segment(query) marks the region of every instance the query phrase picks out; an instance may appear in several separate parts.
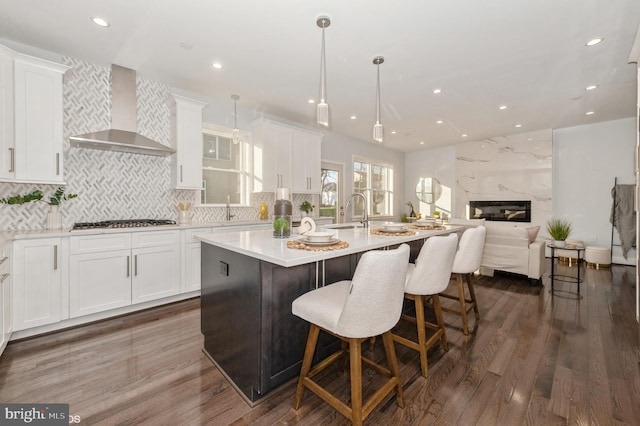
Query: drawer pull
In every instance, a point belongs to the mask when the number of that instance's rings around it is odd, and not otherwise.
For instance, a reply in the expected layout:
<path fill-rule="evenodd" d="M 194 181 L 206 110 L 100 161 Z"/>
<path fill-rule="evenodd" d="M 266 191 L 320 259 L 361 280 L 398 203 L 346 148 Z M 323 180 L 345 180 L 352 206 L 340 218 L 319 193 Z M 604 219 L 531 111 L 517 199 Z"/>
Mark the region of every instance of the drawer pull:
<path fill-rule="evenodd" d="M 127 275 L 125 276 L 129 277 L 130 275 L 130 256 L 127 256 Z"/>
<path fill-rule="evenodd" d="M 58 269 L 58 245 L 54 245 L 54 260 L 53 258 L 54 264 L 53 269 L 56 270 Z"/>
<path fill-rule="evenodd" d="M 56 175 L 60 175 L 60 153 L 56 153 Z"/>
<path fill-rule="evenodd" d="M 138 274 L 138 255 L 134 255 L 134 276 L 137 276 Z"/>
<path fill-rule="evenodd" d="M 10 152 L 10 168 L 9 173 L 11 173 L 15 172 L 15 148 L 8 148 Z"/>

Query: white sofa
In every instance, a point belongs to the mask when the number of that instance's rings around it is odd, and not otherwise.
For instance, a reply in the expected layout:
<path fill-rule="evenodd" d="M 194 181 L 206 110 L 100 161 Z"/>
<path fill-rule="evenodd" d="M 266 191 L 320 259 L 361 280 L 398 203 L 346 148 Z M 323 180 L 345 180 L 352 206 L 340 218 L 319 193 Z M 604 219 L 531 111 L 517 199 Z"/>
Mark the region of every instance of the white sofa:
<path fill-rule="evenodd" d="M 545 262 L 545 240 L 537 239 L 538 227 L 515 226 L 511 224 L 486 222 L 486 236 L 483 257 L 481 264 L 480 273 L 484 275 L 493 276 L 494 270 L 505 271 L 525 275 L 531 279 L 540 280 L 544 272 Z"/>

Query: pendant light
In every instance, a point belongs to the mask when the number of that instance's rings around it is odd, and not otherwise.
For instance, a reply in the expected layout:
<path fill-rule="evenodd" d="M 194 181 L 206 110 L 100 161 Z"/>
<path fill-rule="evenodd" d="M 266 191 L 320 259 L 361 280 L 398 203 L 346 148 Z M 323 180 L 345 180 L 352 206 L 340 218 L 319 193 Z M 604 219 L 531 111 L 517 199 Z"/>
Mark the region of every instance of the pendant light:
<path fill-rule="evenodd" d="M 377 77 L 376 100 L 376 109 L 377 107 L 376 116 L 376 122 L 373 127 L 373 140 L 382 144 L 383 140 L 383 126 L 380 121 L 380 78 L 379 65 L 384 63 L 384 57 L 378 56 L 373 58 L 373 64 L 377 66 Z"/>
<path fill-rule="evenodd" d="M 238 144 L 241 140 L 240 136 L 240 132 L 237 123 L 237 100 L 239 100 L 239 96 L 237 95 L 231 95 L 231 99 L 233 99 L 234 103 L 234 127 L 232 131 L 232 136 L 233 144 Z"/>
<path fill-rule="evenodd" d="M 321 88 L 320 101 L 317 105 L 317 123 L 325 126 L 329 126 L 329 107 L 326 101 L 326 69 L 325 46 L 325 28 L 330 27 L 330 18 L 326 16 L 319 16 L 317 19 L 317 26 L 322 29 L 321 61 Z"/>

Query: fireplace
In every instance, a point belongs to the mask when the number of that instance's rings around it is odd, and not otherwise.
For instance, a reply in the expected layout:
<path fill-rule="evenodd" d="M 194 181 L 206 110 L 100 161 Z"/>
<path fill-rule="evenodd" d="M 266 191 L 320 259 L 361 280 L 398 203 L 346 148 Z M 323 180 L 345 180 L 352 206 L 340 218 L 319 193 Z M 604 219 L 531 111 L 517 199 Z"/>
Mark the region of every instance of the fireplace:
<path fill-rule="evenodd" d="M 531 201 L 469 201 L 469 219 L 485 219 L 491 221 L 526 222 L 531 222 Z"/>

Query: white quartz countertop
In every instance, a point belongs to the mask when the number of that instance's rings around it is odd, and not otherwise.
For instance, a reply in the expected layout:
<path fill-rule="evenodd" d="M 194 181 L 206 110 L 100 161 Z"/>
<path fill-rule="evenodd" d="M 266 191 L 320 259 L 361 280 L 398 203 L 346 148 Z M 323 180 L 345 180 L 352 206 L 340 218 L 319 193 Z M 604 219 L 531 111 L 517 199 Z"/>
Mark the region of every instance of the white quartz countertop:
<path fill-rule="evenodd" d="M 166 225 L 142 227 L 116 228 L 101 228 L 77 230 L 66 228 L 51 230 L 44 229 L 28 230 L 20 230 L 4 231 L 0 232 L 0 241 L 8 241 L 24 239 L 32 239 L 54 237 L 66 237 L 84 235 L 93 235 L 119 233 L 128 232 L 139 232 L 162 231 L 205 228 L 218 228 L 223 229 L 227 227 L 246 227 L 255 229 L 259 227 L 266 226 L 271 227 L 271 220 L 232 220 L 230 221 L 202 222 L 186 224 Z M 319 222 L 326 221 L 331 219 L 313 218 Z"/>
<path fill-rule="evenodd" d="M 285 267 L 290 267 L 324 260 L 407 242 L 426 238 L 432 236 L 451 233 L 464 228 L 460 226 L 447 226 L 445 230 L 415 230 L 415 234 L 410 236 L 399 236 L 371 234 L 367 228 L 341 229 L 333 229 L 336 238 L 349 244 L 347 248 L 337 250 L 319 251 L 312 251 L 287 248 L 287 242 L 302 237 L 294 234 L 289 238 L 274 238 L 271 229 L 252 230 L 229 232 L 218 232 L 210 234 L 201 234 L 194 237 L 205 243 Z"/>

